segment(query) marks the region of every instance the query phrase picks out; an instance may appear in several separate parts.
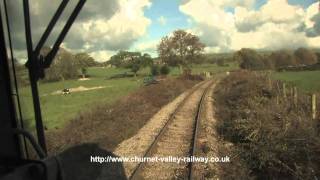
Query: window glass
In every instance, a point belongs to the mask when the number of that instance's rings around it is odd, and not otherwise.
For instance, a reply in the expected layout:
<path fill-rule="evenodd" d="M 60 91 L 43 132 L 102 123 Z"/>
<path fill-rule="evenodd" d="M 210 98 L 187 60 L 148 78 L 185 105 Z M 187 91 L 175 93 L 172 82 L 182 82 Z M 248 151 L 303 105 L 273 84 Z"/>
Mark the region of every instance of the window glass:
<path fill-rule="evenodd" d="M 5 40 L 7 48 L 8 60 L 9 67 L 11 78 L 12 92 L 12 96 L 15 102 L 17 118 L 19 127 L 23 128 L 33 134 L 37 141 L 36 134 L 34 116 L 34 112 L 32 98 L 32 94 L 30 86 L 28 71 L 25 65 L 27 58 L 25 38 L 24 29 L 23 14 L 22 1 L 18 0 L 11 0 L 9 1 L 1 1 L 1 15 L 3 19 L 3 24 L 5 35 Z M 27 157 L 32 158 L 36 157 L 29 143 L 23 138 L 20 138 Z"/>

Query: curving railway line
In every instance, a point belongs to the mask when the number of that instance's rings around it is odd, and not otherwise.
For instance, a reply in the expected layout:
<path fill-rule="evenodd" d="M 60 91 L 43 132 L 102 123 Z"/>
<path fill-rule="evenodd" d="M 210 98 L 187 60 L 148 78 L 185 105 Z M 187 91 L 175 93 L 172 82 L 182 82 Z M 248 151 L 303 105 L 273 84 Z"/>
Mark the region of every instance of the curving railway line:
<path fill-rule="evenodd" d="M 209 89 L 214 84 L 213 79 L 200 84 L 190 91 L 190 92 L 178 106 L 153 141 L 146 151 L 143 157 L 188 157 L 195 156 L 198 147 L 198 136 L 202 109 L 204 100 Z M 200 177 L 196 177 L 195 167 L 192 162 L 168 163 L 144 162 L 138 164 L 133 171 L 129 179 L 197 179 Z"/>

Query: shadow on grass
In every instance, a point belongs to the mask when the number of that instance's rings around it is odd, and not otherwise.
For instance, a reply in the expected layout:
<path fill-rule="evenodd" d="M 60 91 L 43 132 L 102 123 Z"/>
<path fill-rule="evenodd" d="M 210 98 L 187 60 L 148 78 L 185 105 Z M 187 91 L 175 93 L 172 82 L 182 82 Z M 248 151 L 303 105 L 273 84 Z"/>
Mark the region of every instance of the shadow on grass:
<path fill-rule="evenodd" d="M 110 79 L 108 80 L 112 79 L 116 79 L 125 78 L 134 77 L 134 74 L 126 72 L 125 73 L 117 74 L 110 76 L 112 77 L 108 77 L 106 78 L 107 80 Z"/>

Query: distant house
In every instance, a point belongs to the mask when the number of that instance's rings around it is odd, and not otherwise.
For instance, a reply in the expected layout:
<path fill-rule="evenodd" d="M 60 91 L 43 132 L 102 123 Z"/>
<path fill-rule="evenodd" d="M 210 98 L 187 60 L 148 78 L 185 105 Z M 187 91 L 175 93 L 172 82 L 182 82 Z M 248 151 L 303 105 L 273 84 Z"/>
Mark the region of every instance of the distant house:
<path fill-rule="evenodd" d="M 154 64 L 157 65 L 161 65 L 165 63 L 160 59 L 162 58 L 155 58 L 153 61 Z"/>
<path fill-rule="evenodd" d="M 279 71 L 313 71 L 320 70 L 320 63 L 316 63 L 318 64 L 307 65 L 301 64 L 303 65 L 291 66 L 281 67 L 276 70 Z"/>
<path fill-rule="evenodd" d="M 124 57 L 123 61 L 126 62 L 128 62 L 141 57 L 139 56 L 141 55 L 130 55 L 132 56 L 128 56 Z"/>

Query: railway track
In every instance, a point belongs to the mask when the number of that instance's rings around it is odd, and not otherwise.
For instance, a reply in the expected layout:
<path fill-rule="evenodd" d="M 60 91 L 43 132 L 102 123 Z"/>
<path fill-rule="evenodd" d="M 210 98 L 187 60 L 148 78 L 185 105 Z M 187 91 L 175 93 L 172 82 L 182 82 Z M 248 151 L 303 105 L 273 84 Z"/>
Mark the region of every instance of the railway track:
<path fill-rule="evenodd" d="M 207 81 L 194 88 L 188 95 L 178 106 L 149 147 L 143 157 L 190 157 L 195 155 L 197 147 L 197 139 L 203 102 L 208 90 L 212 85 L 214 81 Z M 194 171 L 194 164 L 190 162 L 171 163 L 151 162 L 144 162 L 138 164 L 129 178 L 134 180 L 139 179 L 194 179 L 195 172 Z"/>

